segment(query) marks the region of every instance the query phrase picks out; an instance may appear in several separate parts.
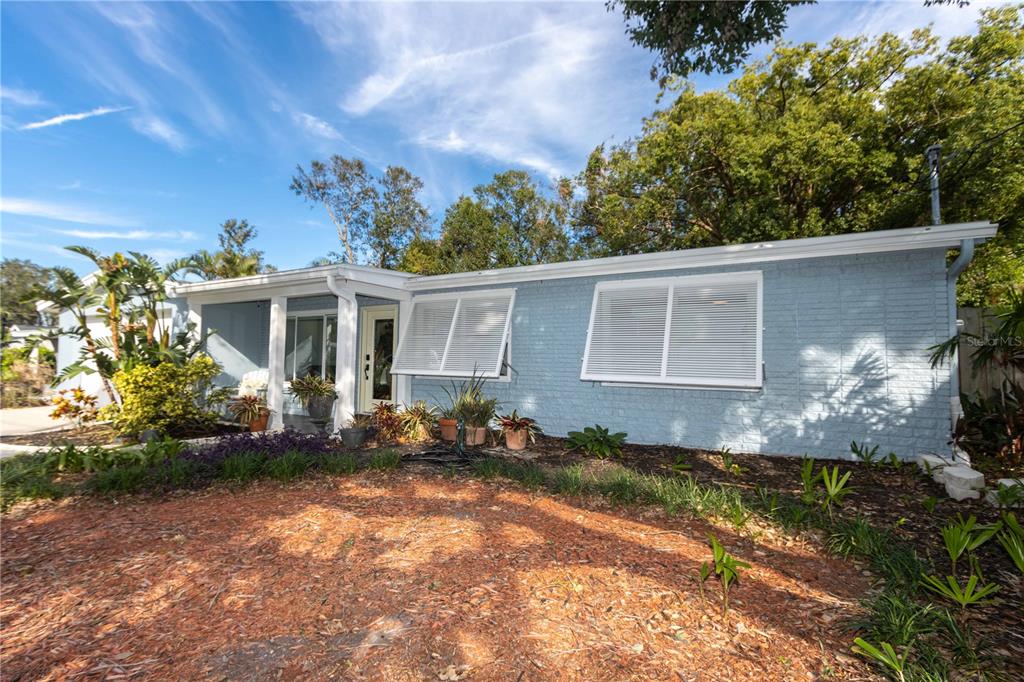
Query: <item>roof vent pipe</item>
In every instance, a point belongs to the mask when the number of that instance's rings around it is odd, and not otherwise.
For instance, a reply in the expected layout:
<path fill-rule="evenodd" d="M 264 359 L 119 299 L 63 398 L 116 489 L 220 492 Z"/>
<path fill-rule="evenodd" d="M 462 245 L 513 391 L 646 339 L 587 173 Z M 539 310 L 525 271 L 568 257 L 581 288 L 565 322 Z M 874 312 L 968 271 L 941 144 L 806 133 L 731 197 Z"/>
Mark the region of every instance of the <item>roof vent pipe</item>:
<path fill-rule="evenodd" d="M 933 225 L 941 225 L 941 219 L 939 185 L 939 177 L 941 150 L 941 144 L 935 144 L 928 147 L 925 152 L 928 162 L 929 170 L 932 222 Z"/>

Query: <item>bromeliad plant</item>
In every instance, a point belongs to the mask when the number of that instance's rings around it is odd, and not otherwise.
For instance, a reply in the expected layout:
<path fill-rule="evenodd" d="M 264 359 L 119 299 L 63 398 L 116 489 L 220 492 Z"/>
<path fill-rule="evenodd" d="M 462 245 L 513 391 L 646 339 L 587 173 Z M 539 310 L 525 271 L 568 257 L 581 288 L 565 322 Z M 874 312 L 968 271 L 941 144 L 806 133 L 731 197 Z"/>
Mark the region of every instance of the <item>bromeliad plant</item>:
<path fill-rule="evenodd" d="M 581 431 L 573 431 L 568 433 L 568 440 L 571 450 L 581 450 L 588 455 L 603 459 L 613 456 L 621 455 L 623 445 L 627 436 L 626 432 L 609 433 L 608 429 L 599 425 L 591 427 L 586 427 Z"/>
<path fill-rule="evenodd" d="M 532 443 L 536 441 L 536 435 L 542 431 L 534 419 L 526 417 L 520 417 L 515 409 L 511 414 L 498 417 L 498 422 L 501 432 L 505 437 L 507 446 L 514 450 L 520 450 L 525 447 L 527 440 Z"/>
<path fill-rule="evenodd" d="M 399 414 L 403 435 L 410 440 L 415 441 L 426 440 L 430 438 L 432 428 L 437 422 L 437 409 L 429 405 L 423 400 L 419 400 L 408 406 Z"/>
<path fill-rule="evenodd" d="M 723 615 L 728 612 L 728 596 L 731 584 L 739 582 L 740 575 L 739 569 L 752 567 L 748 563 L 738 560 L 727 552 L 714 535 L 709 535 L 709 540 L 712 548 L 714 573 L 718 575 L 722 586 L 723 608 Z M 706 570 L 702 568 L 701 575 L 705 574 Z"/>
<path fill-rule="evenodd" d="M 266 421 L 272 412 L 263 398 L 254 394 L 236 396 L 228 404 L 228 409 L 236 421 L 249 427 L 250 431 L 261 431 L 266 429 Z"/>
<path fill-rule="evenodd" d="M 376 432 L 377 439 L 380 441 L 385 441 L 389 442 L 397 440 L 403 433 L 403 421 L 393 404 L 382 402 L 377 404 L 374 408 L 371 418 L 371 424 Z"/>

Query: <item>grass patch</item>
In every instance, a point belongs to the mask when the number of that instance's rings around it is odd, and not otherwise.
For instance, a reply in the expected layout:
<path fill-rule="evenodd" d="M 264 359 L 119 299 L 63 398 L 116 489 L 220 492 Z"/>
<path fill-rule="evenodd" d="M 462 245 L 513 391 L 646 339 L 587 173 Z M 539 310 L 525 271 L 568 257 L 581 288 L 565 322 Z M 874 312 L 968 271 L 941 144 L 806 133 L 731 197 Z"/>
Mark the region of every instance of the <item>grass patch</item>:
<path fill-rule="evenodd" d="M 308 455 L 294 450 L 290 450 L 281 456 L 267 460 L 264 466 L 264 473 L 271 478 L 284 482 L 290 481 L 303 475 L 313 465 L 313 459 Z"/>
<path fill-rule="evenodd" d="M 87 483 L 87 490 L 99 494 L 130 493 L 137 492 L 147 487 L 151 480 L 150 468 L 143 464 L 133 464 L 125 466 L 115 467 L 97 472 Z"/>
<path fill-rule="evenodd" d="M 565 467 L 561 467 L 555 471 L 551 478 L 551 487 L 553 491 L 558 494 L 570 496 L 579 496 L 588 491 L 588 485 L 584 478 L 584 467 L 581 463 Z"/>
<path fill-rule="evenodd" d="M 355 473 L 358 468 L 358 463 L 356 457 L 348 452 L 343 454 L 329 455 L 322 458 L 320 465 L 322 470 L 328 474 L 337 475 L 350 475 Z"/>
<path fill-rule="evenodd" d="M 265 458 L 261 453 L 253 452 L 233 454 L 222 461 L 220 466 L 219 477 L 225 480 L 244 483 L 254 480 L 261 475 L 265 462 Z"/>
<path fill-rule="evenodd" d="M 370 469 L 381 471 L 386 471 L 395 469 L 399 466 L 401 459 L 401 453 L 391 447 L 374 453 L 369 464 Z"/>

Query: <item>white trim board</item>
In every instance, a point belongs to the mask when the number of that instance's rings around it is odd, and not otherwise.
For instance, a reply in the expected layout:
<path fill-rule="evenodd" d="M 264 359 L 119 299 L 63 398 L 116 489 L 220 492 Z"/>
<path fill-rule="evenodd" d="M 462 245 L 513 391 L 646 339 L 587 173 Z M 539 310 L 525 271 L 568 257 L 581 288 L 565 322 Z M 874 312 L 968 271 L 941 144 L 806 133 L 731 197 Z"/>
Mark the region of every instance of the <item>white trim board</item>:
<path fill-rule="evenodd" d="M 981 221 L 968 223 L 908 228 L 820 237 L 741 244 L 547 264 L 431 276 L 417 276 L 406 281 L 405 288 L 412 291 L 421 291 L 531 281 L 650 272 L 701 267 L 758 263 L 797 259 L 938 248 L 957 247 L 963 239 L 986 239 L 995 236 L 997 225 Z"/>

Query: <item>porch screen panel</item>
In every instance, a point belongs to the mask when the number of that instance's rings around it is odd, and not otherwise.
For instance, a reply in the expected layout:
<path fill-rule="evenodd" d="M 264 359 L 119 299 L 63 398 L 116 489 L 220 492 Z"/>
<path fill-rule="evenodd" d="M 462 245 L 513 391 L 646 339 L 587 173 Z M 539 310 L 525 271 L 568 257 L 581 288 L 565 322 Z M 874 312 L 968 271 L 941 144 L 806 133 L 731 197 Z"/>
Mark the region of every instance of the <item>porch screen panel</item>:
<path fill-rule="evenodd" d="M 718 384 L 727 382 L 754 387 L 759 384 L 760 366 L 758 355 L 758 288 L 756 280 L 703 286 L 674 286 L 666 372 L 667 377 L 694 384 Z"/>
<path fill-rule="evenodd" d="M 442 370 L 445 374 L 462 375 L 475 373 L 497 376 L 503 353 L 505 331 L 511 300 L 508 295 L 490 298 L 463 298 L 453 326 L 452 339 Z"/>
<path fill-rule="evenodd" d="M 414 374 L 422 372 L 435 373 L 440 371 L 446 345 L 457 305 L 457 299 L 425 301 L 415 302 L 405 334 L 400 340 L 398 355 L 392 369 L 393 373 L 403 373 Z"/>
<path fill-rule="evenodd" d="M 421 297 L 414 300 L 409 324 L 399 342 L 398 354 L 392 373 L 433 376 L 467 377 L 473 375 L 496 378 L 500 375 L 502 358 L 508 341 L 510 318 L 514 304 L 514 289 Z"/>

